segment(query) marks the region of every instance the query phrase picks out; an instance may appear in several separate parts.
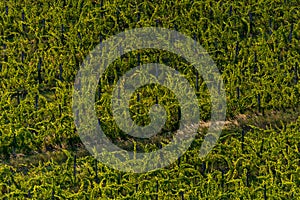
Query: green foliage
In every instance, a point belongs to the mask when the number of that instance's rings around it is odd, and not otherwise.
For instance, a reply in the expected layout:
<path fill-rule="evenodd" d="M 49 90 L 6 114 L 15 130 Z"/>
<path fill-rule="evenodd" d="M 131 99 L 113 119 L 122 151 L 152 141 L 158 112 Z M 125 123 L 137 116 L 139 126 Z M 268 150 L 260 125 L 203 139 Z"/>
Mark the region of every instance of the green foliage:
<path fill-rule="evenodd" d="M 299 157 L 300 121 L 292 122 L 291 118 L 296 119 L 299 114 L 300 87 L 299 80 L 299 61 L 300 15 L 297 0 L 283 1 L 196 1 L 131 1 L 127 0 L 101 1 L 64 0 L 56 1 L 17 1 L 9 0 L 0 2 L 0 46 L 1 50 L 0 63 L 0 197 L 4 199 L 22 199 L 29 197 L 36 199 L 54 198 L 61 199 L 238 199 L 262 199 L 266 196 L 270 199 L 299 199 L 300 178 Z M 254 116 L 275 112 L 282 113 L 282 121 L 273 118 L 268 119 L 269 127 L 262 123 L 247 124 L 232 130 L 224 131 L 217 146 L 205 159 L 198 158 L 199 146 L 203 140 L 201 131 L 189 150 L 181 157 L 179 162 L 160 170 L 143 174 L 122 173 L 95 162 L 91 156 L 83 155 L 76 159 L 76 176 L 74 176 L 74 156 L 81 143 L 75 128 L 71 106 L 72 91 L 76 74 L 82 62 L 88 54 L 100 41 L 128 29 L 149 26 L 158 26 L 175 29 L 195 39 L 207 50 L 222 74 L 226 89 L 228 111 L 227 119 L 237 118 L 242 114 Z M 195 69 L 183 59 L 169 52 L 148 49 L 144 51 L 133 51 L 112 63 L 99 81 L 99 93 L 95 92 L 95 106 L 103 129 L 114 142 L 124 149 L 149 152 L 168 143 L 169 139 L 166 135 L 175 130 L 179 120 L 177 113 L 180 106 L 174 94 L 169 89 L 153 85 L 144 87 L 135 92 L 130 102 L 130 110 L 133 118 L 138 124 L 149 123 L 148 110 L 157 101 L 165 107 L 169 116 L 166 125 L 158 138 L 153 138 L 152 142 L 129 138 L 117 126 L 113 118 L 110 108 L 113 86 L 122 75 L 131 68 L 137 65 L 139 54 L 141 64 L 159 62 L 174 68 L 184 75 L 191 85 L 198 89 L 196 93 L 199 100 L 201 119 L 207 121 L 210 116 L 210 95 L 200 74 L 197 87 Z M 13 162 L 27 156 L 31 163 L 24 164 Z M 285 112 L 291 109 L 293 117 L 283 120 Z M 247 132 L 241 141 L 241 127 Z M 50 159 L 40 156 L 52 152 Z M 136 101 L 139 93 L 141 101 Z"/>

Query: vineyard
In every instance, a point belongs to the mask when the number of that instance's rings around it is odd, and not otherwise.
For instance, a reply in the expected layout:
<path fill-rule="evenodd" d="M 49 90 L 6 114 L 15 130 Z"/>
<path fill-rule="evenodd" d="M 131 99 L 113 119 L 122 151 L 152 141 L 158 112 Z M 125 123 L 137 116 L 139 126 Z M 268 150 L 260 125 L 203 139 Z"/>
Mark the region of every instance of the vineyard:
<path fill-rule="evenodd" d="M 111 1 L 99 0 L 59 0 L 55 1 L 42 0 L 6 0 L 0 2 L 0 152 L 0 199 L 9 199 L 186 199 L 300 199 L 300 49 L 300 2 L 296 0 L 223 1 L 219 0 L 145 1 L 115 0 Z M 174 94 L 167 88 L 156 85 L 149 85 L 139 88 L 130 100 L 130 110 L 132 119 L 139 125 L 147 125 L 150 121 L 148 114 L 150 106 L 158 103 L 166 108 L 168 117 L 162 131 L 149 139 L 131 138 L 118 127 L 110 110 L 113 87 L 127 71 L 139 65 L 149 63 L 160 63 L 171 67 L 181 73 L 195 90 L 198 100 L 201 119 L 197 135 L 187 152 L 174 163 L 167 167 L 145 173 L 126 173 L 111 168 L 99 162 L 85 149 L 74 123 L 72 108 L 72 96 L 76 74 L 85 58 L 99 43 L 121 32 L 140 27 L 159 27 L 175 30 L 193 39 L 203 46 L 214 61 L 222 76 L 225 88 L 227 105 L 226 122 L 220 138 L 211 152 L 204 158 L 199 157 L 199 150 L 209 123 L 211 106 L 210 94 L 203 79 L 193 66 L 184 59 L 170 52 L 155 49 L 135 50 L 115 60 L 100 77 L 95 94 L 95 106 L 101 127 L 113 143 L 128 151 L 141 152 L 154 151 L 163 147 L 170 142 L 170 135 L 177 129 L 180 118 L 180 105 Z"/>

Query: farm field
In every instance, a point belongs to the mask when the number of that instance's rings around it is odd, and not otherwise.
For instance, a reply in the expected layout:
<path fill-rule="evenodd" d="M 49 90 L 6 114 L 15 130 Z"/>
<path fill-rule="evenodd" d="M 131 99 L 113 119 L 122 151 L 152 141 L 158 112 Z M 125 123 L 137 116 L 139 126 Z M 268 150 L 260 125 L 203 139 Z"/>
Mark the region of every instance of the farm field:
<path fill-rule="evenodd" d="M 56 1 L 6 0 L 0 2 L 0 164 L 0 199 L 191 199 L 300 199 L 300 66 L 300 2 L 296 0 L 224 1 L 213 0 L 151 1 L 60 0 Z M 87 55 L 101 42 L 121 32 L 140 27 L 160 27 L 178 31 L 195 40 L 205 48 L 217 66 L 224 81 L 227 105 L 226 124 L 217 143 L 211 152 L 203 158 L 199 157 L 199 151 L 210 120 L 211 105 L 209 92 L 201 76 L 195 73 L 193 66 L 184 59 L 170 52 L 155 49 L 135 50 L 114 61 L 108 68 L 100 79 L 95 94 L 95 106 L 100 123 L 104 131 L 113 143 L 126 150 L 137 152 L 145 152 L 154 151 L 167 145 L 170 141 L 169 134 L 175 131 L 180 120 L 179 105 L 175 95 L 166 88 L 153 85 L 140 88 L 130 100 L 130 109 L 133 119 L 140 125 L 148 124 L 150 119 L 147 114 L 151 105 L 158 103 L 165 106 L 168 116 L 166 123 L 161 132 L 148 140 L 129 137 L 117 125 L 110 110 L 112 91 L 118 79 L 130 69 L 140 64 L 157 62 L 172 67 L 181 73 L 195 89 L 201 118 L 197 136 L 186 153 L 170 166 L 145 173 L 127 173 L 115 170 L 97 161 L 86 149 L 82 143 L 74 123 L 72 108 L 72 95 L 76 74 Z"/>

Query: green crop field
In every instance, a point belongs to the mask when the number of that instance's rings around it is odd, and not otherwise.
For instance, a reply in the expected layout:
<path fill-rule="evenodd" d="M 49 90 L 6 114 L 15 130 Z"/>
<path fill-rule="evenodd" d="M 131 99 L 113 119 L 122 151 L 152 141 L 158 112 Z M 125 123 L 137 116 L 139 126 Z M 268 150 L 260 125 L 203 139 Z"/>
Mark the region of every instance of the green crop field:
<path fill-rule="evenodd" d="M 219 0 L 161 0 L 138 1 L 122 0 L 59 0 L 55 1 L 45 0 L 2 0 L 0 4 L 0 199 L 180 199 L 300 199 L 300 16 L 300 0 L 223 1 Z M 227 103 L 226 124 L 218 141 L 211 152 L 203 158 L 199 157 L 199 151 L 210 120 L 211 105 L 209 92 L 200 74 L 196 74 L 193 66 L 184 59 L 170 52 L 155 49 L 135 50 L 120 57 L 111 64 L 100 78 L 95 95 L 95 108 L 102 128 L 113 143 L 126 150 L 137 152 L 150 152 L 163 147 L 170 142 L 170 136 L 177 128 L 180 120 L 179 103 L 174 94 L 166 88 L 155 85 L 147 85 L 136 90 L 130 101 L 131 118 L 140 126 L 149 123 L 148 111 L 152 104 L 159 103 L 165 107 L 168 115 L 165 125 L 160 133 L 146 140 L 130 137 L 117 126 L 110 109 L 113 87 L 121 76 L 137 65 L 156 62 L 172 67 L 182 74 L 195 90 L 198 101 L 202 124 L 195 139 L 186 153 L 170 166 L 143 173 L 127 173 L 115 170 L 96 160 L 86 149 L 75 126 L 72 109 L 72 96 L 76 74 L 85 58 L 99 43 L 121 32 L 139 27 L 159 27 L 175 30 L 195 40 L 204 47 L 214 61 L 219 70 L 224 82 Z"/>

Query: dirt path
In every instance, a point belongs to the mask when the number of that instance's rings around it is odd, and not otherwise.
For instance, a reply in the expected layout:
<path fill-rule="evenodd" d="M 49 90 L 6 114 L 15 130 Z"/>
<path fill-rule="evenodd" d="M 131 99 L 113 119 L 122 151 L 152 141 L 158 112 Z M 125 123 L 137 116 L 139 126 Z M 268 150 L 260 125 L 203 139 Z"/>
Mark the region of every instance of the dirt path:
<path fill-rule="evenodd" d="M 224 124 L 223 130 L 236 131 L 234 130 L 243 129 L 247 131 L 251 129 L 250 126 L 255 126 L 262 129 L 267 129 L 271 128 L 275 130 L 279 130 L 283 128 L 288 124 L 297 120 L 300 116 L 300 105 L 299 108 L 295 109 L 286 110 L 285 112 L 266 111 L 264 115 L 260 114 L 241 114 L 233 118 L 226 121 L 220 122 Z M 33 167 L 37 165 L 41 161 L 46 162 L 52 159 L 58 163 L 63 163 L 68 158 L 63 149 L 55 149 L 55 150 L 38 153 L 31 155 L 27 156 L 22 154 L 17 154 L 13 156 L 7 161 L 2 161 L 2 164 L 6 164 L 18 168 L 25 165 L 28 167 L 32 166 Z M 77 158 L 90 155 L 88 151 L 85 148 L 83 144 L 78 144 L 78 148 L 71 150 L 69 149 L 70 152 L 75 155 L 76 154 Z M 204 129 L 209 127 L 211 123 L 209 122 L 200 122 L 199 127 Z M 159 138 L 155 138 L 155 142 L 159 140 Z"/>

